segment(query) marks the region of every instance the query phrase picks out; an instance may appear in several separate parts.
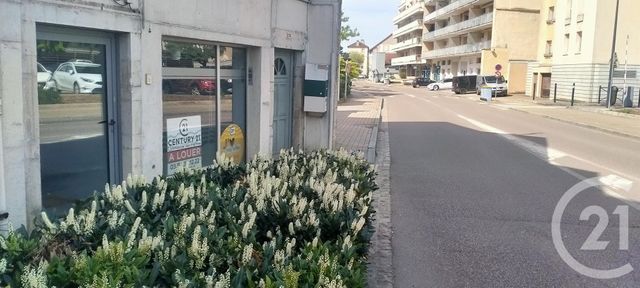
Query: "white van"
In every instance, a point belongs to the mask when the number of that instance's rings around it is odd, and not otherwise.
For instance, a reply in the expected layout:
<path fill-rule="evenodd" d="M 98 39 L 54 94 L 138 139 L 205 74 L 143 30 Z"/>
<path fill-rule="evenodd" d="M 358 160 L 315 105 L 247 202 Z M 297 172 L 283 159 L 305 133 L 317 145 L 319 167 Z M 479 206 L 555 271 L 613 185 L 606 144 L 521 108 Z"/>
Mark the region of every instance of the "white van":
<path fill-rule="evenodd" d="M 506 96 L 508 92 L 507 81 L 503 76 L 487 75 L 477 75 L 476 88 L 477 95 L 480 95 L 481 88 L 491 88 L 494 95 Z"/>

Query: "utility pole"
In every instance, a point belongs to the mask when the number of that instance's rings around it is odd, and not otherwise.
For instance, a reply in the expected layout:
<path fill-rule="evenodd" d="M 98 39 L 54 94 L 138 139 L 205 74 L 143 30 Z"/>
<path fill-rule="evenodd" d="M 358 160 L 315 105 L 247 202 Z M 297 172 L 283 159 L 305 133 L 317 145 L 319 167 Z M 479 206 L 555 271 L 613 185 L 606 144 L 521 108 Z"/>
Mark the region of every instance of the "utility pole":
<path fill-rule="evenodd" d="M 609 71 L 607 101 L 607 108 L 611 108 L 611 98 L 613 95 L 612 90 L 612 86 L 614 67 L 615 55 L 617 32 L 618 16 L 619 4 L 619 0 L 616 0 L 615 18 L 614 22 L 614 26 L 612 46 Z"/>

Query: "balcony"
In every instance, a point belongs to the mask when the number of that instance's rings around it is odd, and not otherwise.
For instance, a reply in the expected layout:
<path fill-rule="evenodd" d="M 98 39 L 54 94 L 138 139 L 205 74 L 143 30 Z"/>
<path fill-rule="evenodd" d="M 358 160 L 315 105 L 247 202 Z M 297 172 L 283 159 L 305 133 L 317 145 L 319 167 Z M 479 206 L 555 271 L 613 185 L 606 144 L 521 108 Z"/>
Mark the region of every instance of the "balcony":
<path fill-rule="evenodd" d="M 422 63 L 420 55 L 408 55 L 410 56 L 399 57 L 393 58 L 391 61 L 391 65 L 394 66 L 417 64 Z"/>
<path fill-rule="evenodd" d="M 404 10 L 397 15 L 393 18 L 393 24 L 396 25 L 401 21 L 405 19 L 418 13 L 423 12 L 423 7 L 421 2 L 413 5 Z"/>
<path fill-rule="evenodd" d="M 484 49 L 489 49 L 491 46 L 491 41 L 484 41 L 482 42 L 462 45 L 432 50 L 425 53 L 424 50 L 422 55 L 424 59 L 430 59 L 448 57 L 465 55 L 478 53 Z"/>
<path fill-rule="evenodd" d="M 423 20 L 417 20 L 413 21 L 408 24 L 398 28 L 398 29 L 393 32 L 393 36 L 396 37 L 409 33 L 416 30 L 420 30 L 423 28 L 422 21 Z"/>
<path fill-rule="evenodd" d="M 453 36 L 455 36 L 450 34 L 461 34 L 473 29 L 483 29 L 491 26 L 493 19 L 493 13 L 488 13 L 477 17 L 442 28 L 429 32 L 423 34 L 423 41 L 432 41 Z"/>
<path fill-rule="evenodd" d="M 395 52 L 402 50 L 423 45 L 420 37 L 416 37 L 408 40 L 406 40 L 390 46 L 390 51 Z"/>
<path fill-rule="evenodd" d="M 434 11 L 424 16 L 424 23 L 430 23 L 437 19 L 442 17 L 447 16 L 452 13 L 459 9 L 472 4 L 481 0 L 459 0 L 450 3 L 450 4 Z"/>

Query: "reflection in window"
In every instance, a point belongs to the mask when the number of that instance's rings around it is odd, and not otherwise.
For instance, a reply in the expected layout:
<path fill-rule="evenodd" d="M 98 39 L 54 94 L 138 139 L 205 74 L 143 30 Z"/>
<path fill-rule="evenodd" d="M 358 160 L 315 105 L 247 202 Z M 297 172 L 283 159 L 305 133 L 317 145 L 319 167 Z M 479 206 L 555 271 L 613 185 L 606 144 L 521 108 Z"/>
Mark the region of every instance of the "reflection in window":
<path fill-rule="evenodd" d="M 239 48 L 220 46 L 220 81 L 221 129 L 222 133 L 232 124 L 236 125 L 245 133 L 246 82 L 246 49 Z M 240 134 L 234 130 L 229 139 L 225 139 L 227 143 L 220 143 L 220 150 L 237 161 L 244 161 L 245 141 L 239 137 L 234 137 Z"/>
<path fill-rule="evenodd" d="M 162 41 L 162 61 L 163 67 L 172 67 L 195 68 L 215 69 L 216 62 L 215 57 L 216 49 L 215 45 L 195 43 L 175 41 Z"/>
<path fill-rule="evenodd" d="M 162 53 L 163 77 L 162 81 L 163 101 L 163 133 L 164 173 L 169 176 L 175 173 L 182 167 L 197 168 L 212 165 L 217 149 L 217 118 L 216 96 L 217 92 L 216 81 L 216 49 L 215 45 L 175 41 L 162 41 Z"/>
<path fill-rule="evenodd" d="M 95 191 L 101 191 L 110 180 L 108 138 L 106 132 L 106 104 L 103 86 L 107 79 L 105 74 L 106 52 L 106 45 L 44 40 L 37 40 L 37 72 L 40 136 L 40 148 L 42 197 L 43 207 L 52 214 L 61 214 L 76 200 L 87 198 Z"/>

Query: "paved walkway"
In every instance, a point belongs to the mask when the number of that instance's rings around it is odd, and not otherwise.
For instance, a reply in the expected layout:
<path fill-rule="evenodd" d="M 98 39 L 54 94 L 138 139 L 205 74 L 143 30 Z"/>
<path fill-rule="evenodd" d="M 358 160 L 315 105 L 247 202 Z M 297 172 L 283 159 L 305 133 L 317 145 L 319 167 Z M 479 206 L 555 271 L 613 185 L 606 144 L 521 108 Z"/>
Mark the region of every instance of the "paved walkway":
<path fill-rule="evenodd" d="M 382 98 L 378 96 L 372 96 L 368 93 L 366 87 L 360 91 L 358 87 L 354 87 L 352 94 L 345 102 L 339 104 L 337 109 L 334 135 L 334 147 L 337 149 L 344 148 L 350 151 L 361 152 L 367 155 L 368 151 L 375 148 L 375 139 L 374 130 L 377 131 L 377 126 L 379 122 Z M 373 148 L 369 143 L 373 141 Z M 357 86 L 363 84 L 355 84 Z M 369 159 L 370 161 L 375 159 Z"/>
<path fill-rule="evenodd" d="M 566 122 L 615 134 L 637 138 L 640 138 L 640 115 L 627 114 L 613 111 L 611 111 L 605 107 L 594 105 L 567 106 L 567 102 L 557 103 L 547 100 L 539 100 L 533 101 L 530 97 L 522 95 L 516 95 L 508 97 L 500 97 L 494 100 L 493 103 L 502 107 L 529 113 Z"/>

